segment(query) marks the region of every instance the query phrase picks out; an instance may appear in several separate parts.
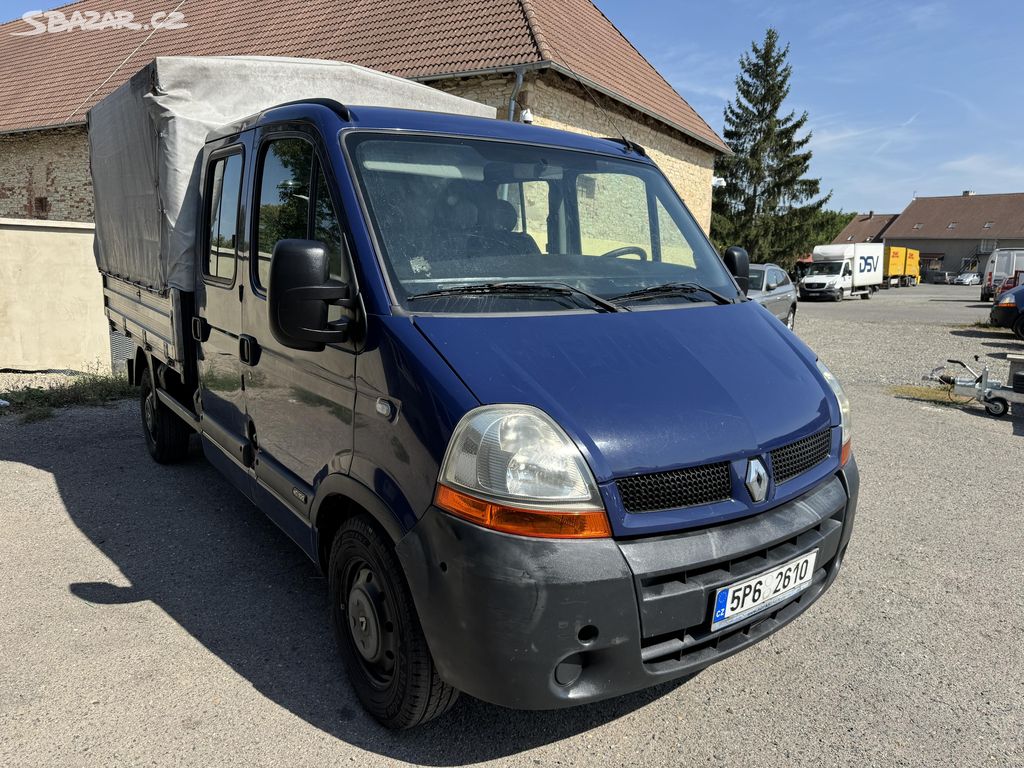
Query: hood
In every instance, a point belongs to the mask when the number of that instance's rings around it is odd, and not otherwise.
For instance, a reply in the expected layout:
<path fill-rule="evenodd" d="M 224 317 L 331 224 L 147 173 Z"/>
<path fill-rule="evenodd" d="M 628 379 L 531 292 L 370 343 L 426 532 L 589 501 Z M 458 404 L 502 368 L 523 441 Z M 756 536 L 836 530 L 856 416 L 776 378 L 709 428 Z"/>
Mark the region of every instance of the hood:
<path fill-rule="evenodd" d="M 815 356 L 803 343 L 755 302 L 616 313 L 577 313 L 507 316 L 416 316 L 415 323 L 482 404 L 519 403 L 535 406 L 552 416 L 578 444 L 600 484 L 624 476 L 737 458 L 763 452 L 839 422 L 830 393 L 815 366 Z"/>

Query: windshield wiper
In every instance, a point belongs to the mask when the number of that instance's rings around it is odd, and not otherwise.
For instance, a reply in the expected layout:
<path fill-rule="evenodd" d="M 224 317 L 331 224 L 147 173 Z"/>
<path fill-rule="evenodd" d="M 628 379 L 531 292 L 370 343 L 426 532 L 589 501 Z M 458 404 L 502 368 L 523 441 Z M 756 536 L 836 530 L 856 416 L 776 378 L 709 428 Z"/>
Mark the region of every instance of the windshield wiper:
<path fill-rule="evenodd" d="M 694 293 L 703 293 L 709 296 L 718 304 L 731 304 L 733 301 L 718 293 L 698 283 L 690 282 L 671 282 L 632 291 L 609 299 L 609 301 L 616 303 L 624 301 L 638 300 L 640 301 L 663 297 L 680 297 L 691 298 Z M 702 299 L 692 298 L 697 302 Z"/>
<path fill-rule="evenodd" d="M 576 299 L 583 297 L 592 304 L 597 311 L 614 312 L 626 311 L 626 309 L 596 295 L 563 282 L 536 283 L 506 282 L 489 282 L 454 286 L 411 295 L 407 297 L 408 301 L 449 296 L 506 294 L 506 295 L 539 296 L 561 296 Z"/>

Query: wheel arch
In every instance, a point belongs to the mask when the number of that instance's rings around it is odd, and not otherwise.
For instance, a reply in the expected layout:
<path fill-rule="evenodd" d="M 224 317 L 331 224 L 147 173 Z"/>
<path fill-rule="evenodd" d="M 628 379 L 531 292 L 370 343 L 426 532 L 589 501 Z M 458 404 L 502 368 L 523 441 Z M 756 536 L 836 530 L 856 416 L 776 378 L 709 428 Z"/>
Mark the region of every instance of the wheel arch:
<path fill-rule="evenodd" d="M 326 573 L 332 543 L 335 533 L 347 519 L 359 514 L 367 514 L 395 545 L 406 532 L 387 504 L 374 492 L 354 479 L 345 475 L 333 474 L 327 476 L 320 484 L 310 512 L 310 522 L 317 565 Z"/>

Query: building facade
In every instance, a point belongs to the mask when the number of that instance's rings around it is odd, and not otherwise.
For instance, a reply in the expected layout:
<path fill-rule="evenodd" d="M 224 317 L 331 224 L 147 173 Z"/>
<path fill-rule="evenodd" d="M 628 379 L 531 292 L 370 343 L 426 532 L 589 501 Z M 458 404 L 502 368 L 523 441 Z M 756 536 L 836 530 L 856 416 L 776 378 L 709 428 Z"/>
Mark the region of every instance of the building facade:
<path fill-rule="evenodd" d="M 1024 193 L 977 195 L 966 190 L 962 195 L 915 198 L 884 233 L 885 245 L 909 247 L 920 251 L 922 275 L 927 281 L 929 272 L 947 272 L 976 271 L 982 269 L 989 255 L 997 248 L 1024 248 Z"/>

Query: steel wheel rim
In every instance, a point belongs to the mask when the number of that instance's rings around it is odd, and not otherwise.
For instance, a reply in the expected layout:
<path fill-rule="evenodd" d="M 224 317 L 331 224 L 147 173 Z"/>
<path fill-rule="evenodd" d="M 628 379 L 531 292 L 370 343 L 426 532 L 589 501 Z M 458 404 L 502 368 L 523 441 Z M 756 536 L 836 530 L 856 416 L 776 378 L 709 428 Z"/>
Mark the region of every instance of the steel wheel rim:
<path fill-rule="evenodd" d="M 155 439 L 156 427 L 156 406 L 155 404 L 156 396 L 154 391 L 150 390 L 145 398 L 143 408 L 143 418 L 146 429 L 150 437 Z"/>
<path fill-rule="evenodd" d="M 395 678 L 398 642 L 394 619 L 395 611 L 390 592 L 370 564 L 361 558 L 355 558 L 345 569 L 341 602 L 341 609 L 345 627 L 356 658 L 369 682 L 378 689 L 385 689 L 391 685 Z"/>

